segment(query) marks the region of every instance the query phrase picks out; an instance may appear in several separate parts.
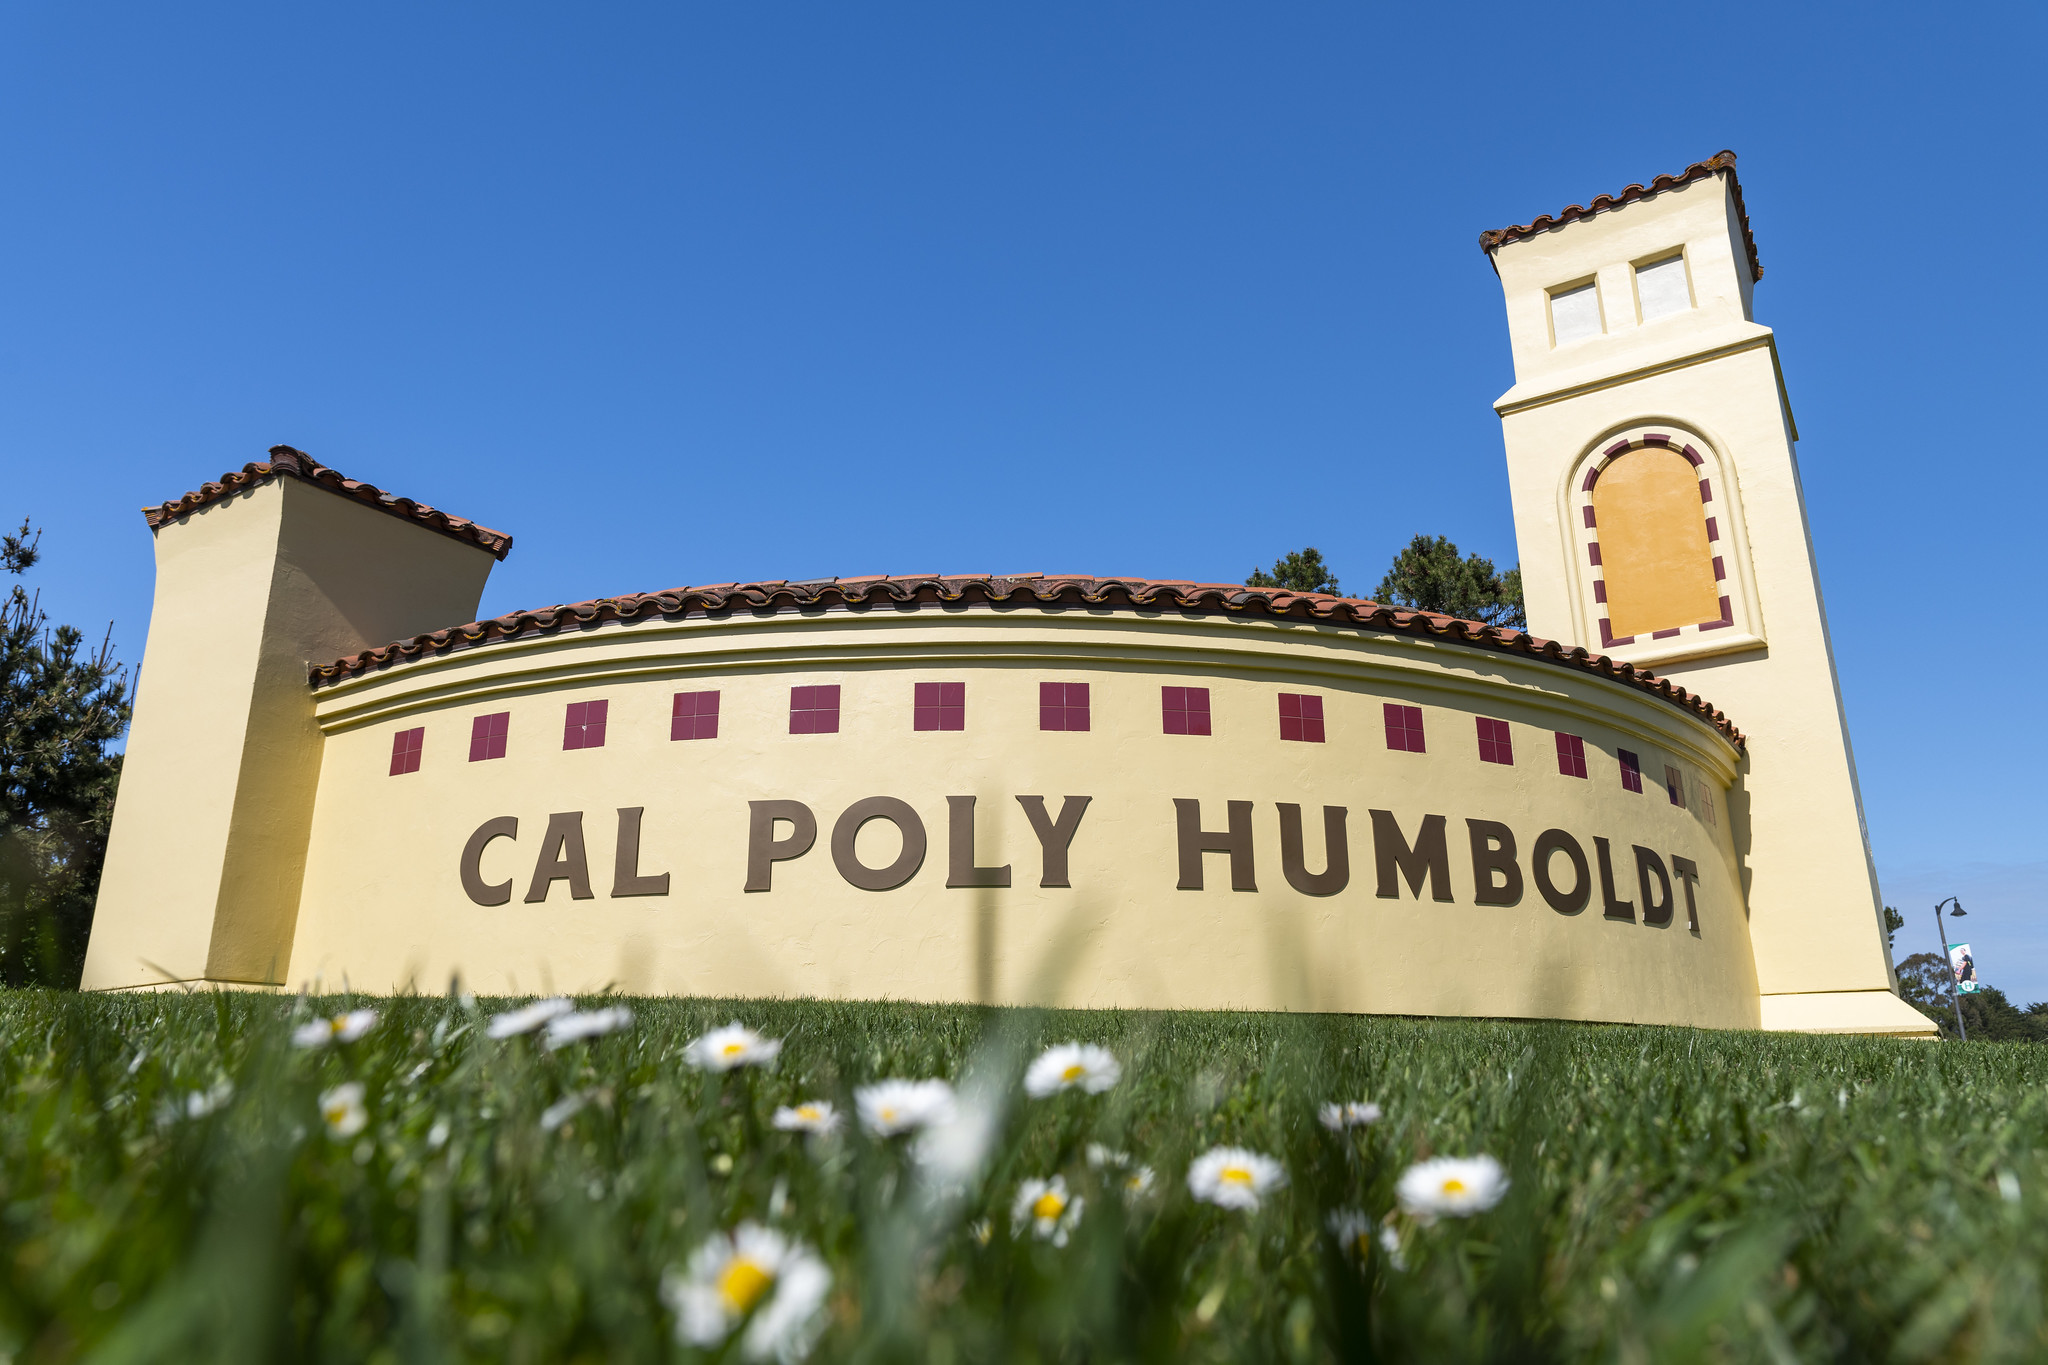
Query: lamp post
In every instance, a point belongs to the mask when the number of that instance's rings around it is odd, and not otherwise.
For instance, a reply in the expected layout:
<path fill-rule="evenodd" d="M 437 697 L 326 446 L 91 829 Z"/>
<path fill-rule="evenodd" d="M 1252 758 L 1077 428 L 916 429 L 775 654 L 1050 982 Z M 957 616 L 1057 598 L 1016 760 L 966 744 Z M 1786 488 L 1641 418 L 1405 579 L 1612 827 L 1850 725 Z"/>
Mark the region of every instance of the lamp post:
<path fill-rule="evenodd" d="M 1957 897 L 1948 897 L 1935 906 L 1938 932 L 1941 940 L 1943 962 L 1949 978 L 1951 1001 L 1955 1014 L 1960 1041 L 1968 1041 L 1960 1009 L 1959 995 L 1950 956 L 1949 946 L 1941 916 L 1943 907 L 1953 902 L 1954 906 L 1950 913 L 1952 917 L 1963 917 L 1966 913 Z"/>

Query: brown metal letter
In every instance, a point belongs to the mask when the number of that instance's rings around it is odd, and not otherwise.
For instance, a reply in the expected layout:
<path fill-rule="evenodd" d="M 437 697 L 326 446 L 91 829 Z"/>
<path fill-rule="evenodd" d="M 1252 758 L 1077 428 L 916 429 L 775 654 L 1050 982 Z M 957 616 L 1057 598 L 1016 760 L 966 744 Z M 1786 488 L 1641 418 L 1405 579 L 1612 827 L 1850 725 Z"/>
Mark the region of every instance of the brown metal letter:
<path fill-rule="evenodd" d="M 1201 830 L 1200 803 L 1193 799 L 1175 798 L 1179 853 L 1179 880 L 1176 889 L 1203 890 L 1203 854 L 1213 852 L 1229 853 L 1232 891 L 1256 891 L 1253 837 L 1251 822 L 1252 803 L 1248 801 L 1226 801 L 1226 830 L 1222 832 Z"/>
<path fill-rule="evenodd" d="M 765 892 L 772 889 L 772 868 L 774 863 L 801 857 L 814 846 L 817 830 L 815 817 L 806 804 L 791 800 L 750 801 L 748 871 L 744 891 Z M 774 837 L 774 826 L 777 820 L 788 821 L 794 827 L 788 838 L 779 840 Z"/>
<path fill-rule="evenodd" d="M 976 796 L 948 796 L 949 816 L 949 873 L 946 885 L 950 888 L 1005 888 L 1012 886 L 1012 871 L 1009 865 L 998 867 L 977 867 L 974 862 L 974 841 Z"/>
<path fill-rule="evenodd" d="M 1334 895 L 1346 888 L 1349 876 L 1348 841 L 1346 826 L 1348 811 L 1346 807 L 1324 806 L 1326 868 L 1321 874 L 1310 874 L 1305 867 L 1301 807 L 1294 803 L 1278 803 L 1283 873 L 1289 885 L 1300 894 L 1316 896 Z"/>
<path fill-rule="evenodd" d="M 594 899 L 590 888 L 582 823 L 582 811 L 551 814 L 531 884 L 524 899 L 525 903 L 540 903 L 546 900 L 554 880 L 568 880 L 572 899 Z"/>
<path fill-rule="evenodd" d="M 1066 796 L 1057 822 L 1049 818 L 1044 796 L 1020 796 L 1015 797 L 1024 809 L 1033 830 L 1041 845 L 1042 871 L 1040 884 L 1042 888 L 1069 888 L 1069 850 L 1079 824 L 1092 798 L 1088 796 Z"/>
<path fill-rule="evenodd" d="M 854 802 L 836 822 L 831 841 L 832 858 L 840 874 L 854 887 L 874 891 L 889 891 L 909 881 L 920 869 L 926 852 L 926 831 L 915 810 L 900 799 L 877 796 Z M 860 828 L 873 819 L 886 819 L 898 827 L 903 846 L 896 861 L 884 868 L 872 869 L 859 862 L 854 848 Z"/>
<path fill-rule="evenodd" d="M 465 892 L 472 901 L 481 906 L 505 905 L 510 901 L 513 883 L 510 879 L 498 884 L 485 884 L 481 878 L 481 857 L 487 845 L 496 838 L 516 838 L 518 823 L 517 817 L 505 816 L 488 820 L 474 832 L 464 847 L 460 862 L 460 877 Z"/>
<path fill-rule="evenodd" d="M 616 848 L 613 898 L 644 896 L 667 896 L 671 877 L 667 873 L 644 876 L 638 872 L 643 808 L 618 808 L 619 828 Z"/>

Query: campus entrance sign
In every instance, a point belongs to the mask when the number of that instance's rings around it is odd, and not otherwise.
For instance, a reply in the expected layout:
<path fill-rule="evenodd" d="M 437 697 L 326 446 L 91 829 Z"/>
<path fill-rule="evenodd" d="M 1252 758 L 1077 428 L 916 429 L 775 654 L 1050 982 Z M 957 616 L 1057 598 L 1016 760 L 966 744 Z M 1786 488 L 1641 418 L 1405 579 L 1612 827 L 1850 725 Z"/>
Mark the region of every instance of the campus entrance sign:
<path fill-rule="evenodd" d="M 511 537 L 350 479 L 289 447 L 147 513 L 158 551 L 155 610 L 86 972 L 88 989 L 212 983 L 271 987 L 671 992 L 1532 1017 L 1900 1033 L 1930 1030 L 1894 993 L 1792 464 L 1792 432 L 1768 331 L 1749 316 L 1756 265 L 1730 154 L 1484 241 L 1506 291 L 1519 382 L 1500 400 L 1533 634 L 1319 594 L 1181 581 L 1042 574 L 906 576 L 693 586 L 474 620 L 486 577 Z"/>

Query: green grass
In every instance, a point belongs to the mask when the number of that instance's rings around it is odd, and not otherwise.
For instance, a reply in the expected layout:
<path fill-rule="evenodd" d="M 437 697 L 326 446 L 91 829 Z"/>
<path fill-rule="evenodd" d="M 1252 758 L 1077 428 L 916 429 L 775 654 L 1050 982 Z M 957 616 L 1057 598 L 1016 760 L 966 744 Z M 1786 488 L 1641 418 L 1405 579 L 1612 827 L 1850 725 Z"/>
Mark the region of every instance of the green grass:
<path fill-rule="evenodd" d="M 372 1000 L 383 1021 L 362 1041 L 311 1053 L 288 1046 L 292 1021 L 346 1005 L 239 995 L 98 998 L 20 992 L 0 998 L 1 1357 L 25 1361 L 687 1360 L 660 1292 L 663 1271 L 742 1218 L 771 1223 L 820 1251 L 835 1276 L 816 1360 L 1920 1361 L 2048 1359 L 2042 1276 L 2048 1265 L 2048 1049 L 1719 1034 L 1663 1029 L 1255 1015 L 1028 1012 L 874 1004 L 634 1000 L 632 1029 L 550 1053 L 530 1038 L 489 1041 L 479 1023 L 508 1002 Z M 822 1095 L 850 1110 L 853 1087 L 882 1076 L 980 1078 L 1008 1099 L 985 1178 L 936 1197 L 898 1138 L 814 1142 L 770 1128 L 775 1105 Z M 1387 1215 L 1396 1178 L 1418 1156 L 1483 1152 L 1501 1159 L 1514 1184 L 1497 1209 L 1425 1227 L 1397 1218 L 1405 1266 L 1339 1249 L 1325 1222 L 1340 1207 Z M 1222 1141 L 1274 1154 L 1292 1182 L 1252 1215 L 1196 1203 L 1183 1180 L 1192 1157 Z M 1123 1059 L 1124 1081 L 1105 1094 L 1026 1101 L 1015 1082 L 1039 1046 L 1072 1038 L 1106 1043 Z M 1060 1172 L 1087 1196 L 1087 1209 L 1068 1247 L 1013 1236 L 1008 1211 L 1018 1180 Z M 688 1039 L 734 1017 L 787 1040 L 777 1068 L 706 1078 L 681 1064 Z M 1092 1140 L 1133 1152 L 1159 1173 L 1154 1194 L 1127 1204 L 1081 1158 Z M 330 1137 L 315 1107 L 321 1089 L 352 1078 L 365 1084 L 370 1125 L 355 1138 Z M 1385 1106 L 1381 1124 L 1340 1137 L 1315 1121 L 1322 1100 L 1360 1098 Z M 165 1118 L 168 1107 L 228 1079 L 234 1098 L 210 1116 Z M 575 1091 L 593 1100 L 562 1127 L 543 1132 L 542 1111 Z"/>

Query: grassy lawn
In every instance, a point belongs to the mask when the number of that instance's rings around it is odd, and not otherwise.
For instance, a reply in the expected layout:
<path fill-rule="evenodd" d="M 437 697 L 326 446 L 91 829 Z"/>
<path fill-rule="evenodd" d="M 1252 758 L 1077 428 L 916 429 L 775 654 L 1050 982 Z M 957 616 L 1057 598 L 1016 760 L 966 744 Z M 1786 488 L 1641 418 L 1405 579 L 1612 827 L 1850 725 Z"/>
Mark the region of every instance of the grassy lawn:
<path fill-rule="evenodd" d="M 92 997 L 18 993 L 0 997 L 1 1360 L 355 1361 L 744 1359 L 776 1347 L 817 1360 L 2036 1360 L 2048 1358 L 2048 1049 L 1721 1034 L 1664 1029 L 1280 1015 L 1087 1013 L 811 1002 L 624 999 L 630 1025 L 551 1048 L 545 1030 L 493 1039 L 489 1020 L 523 1001 L 283 999 L 253 996 Z M 1497 1205 L 1465 1216 L 1401 1212 L 1395 1182 L 1418 1159 L 1492 1155 L 1511 1183 Z M 855 1116 L 857 1088 L 886 1077 L 951 1081 L 959 1117 L 922 1135 L 872 1136 Z M 1189 1167 L 1219 1143 L 1271 1156 L 1286 1175 L 1248 1211 L 1192 1195 Z M 1122 1068 L 1108 1089 L 1027 1097 L 1021 1078 L 1044 1047 L 1073 1039 L 1105 1045 Z M 774 1065 L 703 1071 L 685 1060 L 690 1040 L 735 1018 L 783 1043 Z M 356 1007 L 380 1016 L 359 1038 L 295 1047 L 295 1028 Z M 832 1135 L 778 1130 L 777 1108 L 829 1099 L 847 1121 Z M 783 1262 L 764 1261 L 758 1233 L 721 1270 L 714 1252 L 744 1222 L 783 1234 Z M 1379 1121 L 1333 1132 L 1318 1106 L 1359 1099 L 1382 1106 Z M 1021 1182 L 1057 1175 L 1070 1199 L 1017 1209 Z M 695 1302 L 702 1347 L 678 1339 Z M 1091 1143 L 1130 1156 L 1090 1163 Z"/>

